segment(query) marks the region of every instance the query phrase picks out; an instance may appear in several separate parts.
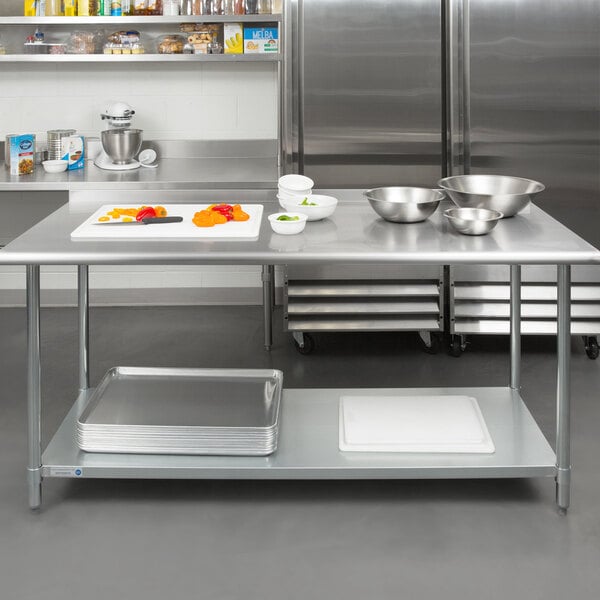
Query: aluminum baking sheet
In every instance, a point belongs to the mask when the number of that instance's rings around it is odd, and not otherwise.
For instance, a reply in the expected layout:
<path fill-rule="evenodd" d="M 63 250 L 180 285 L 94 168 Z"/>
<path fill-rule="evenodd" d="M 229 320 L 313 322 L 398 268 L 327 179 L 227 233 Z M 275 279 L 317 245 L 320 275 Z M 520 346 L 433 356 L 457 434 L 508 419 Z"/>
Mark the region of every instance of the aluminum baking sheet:
<path fill-rule="evenodd" d="M 116 367 L 108 371 L 94 392 L 78 421 L 77 441 L 80 447 L 88 451 L 110 452 L 239 454 L 262 455 L 272 453 L 277 445 L 279 413 L 283 378 L 281 371 L 274 370 L 224 369 L 181 369 Z"/>
<path fill-rule="evenodd" d="M 276 370 L 224 369 L 185 369 L 126 367 L 115 367 L 108 371 L 98 386 L 78 421 L 83 425 L 103 425 L 167 427 L 225 427 L 229 430 L 257 430 L 275 427 L 278 420 L 283 374 Z"/>
<path fill-rule="evenodd" d="M 101 444 L 85 444 L 80 446 L 81 450 L 93 453 L 138 454 L 184 455 L 203 455 L 226 456 L 267 456 L 278 450 L 276 445 L 267 450 L 255 449 L 248 449 L 242 450 L 230 448 L 217 449 L 197 447 L 192 449 L 175 447 L 164 449 L 162 448 L 148 447 L 133 449 L 126 447 L 112 446 L 108 446 Z"/>

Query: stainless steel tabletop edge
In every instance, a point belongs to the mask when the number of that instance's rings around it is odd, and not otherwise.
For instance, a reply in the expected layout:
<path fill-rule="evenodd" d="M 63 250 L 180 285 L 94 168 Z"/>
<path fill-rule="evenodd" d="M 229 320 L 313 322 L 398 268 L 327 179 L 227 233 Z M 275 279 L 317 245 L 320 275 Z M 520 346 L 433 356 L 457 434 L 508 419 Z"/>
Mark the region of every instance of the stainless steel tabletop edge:
<path fill-rule="evenodd" d="M 69 234 L 89 216 L 90 212 L 70 212 L 70 205 L 63 206 L 9 244 L 0 253 L 0 264 L 24 265 L 29 264 L 182 264 L 325 264 L 329 263 L 392 264 L 600 264 L 600 252 L 534 205 L 529 214 L 503 220 L 490 235 L 478 237 L 464 236 L 453 231 L 445 221 L 442 207 L 426 222 L 414 224 L 396 224 L 383 221 L 365 204 L 341 203 L 332 218 L 308 224 L 304 233 L 293 236 L 283 236 L 272 233 L 266 215 L 279 209 L 275 204 L 266 204 L 259 236 L 256 241 L 169 240 L 159 241 L 72 241 Z"/>

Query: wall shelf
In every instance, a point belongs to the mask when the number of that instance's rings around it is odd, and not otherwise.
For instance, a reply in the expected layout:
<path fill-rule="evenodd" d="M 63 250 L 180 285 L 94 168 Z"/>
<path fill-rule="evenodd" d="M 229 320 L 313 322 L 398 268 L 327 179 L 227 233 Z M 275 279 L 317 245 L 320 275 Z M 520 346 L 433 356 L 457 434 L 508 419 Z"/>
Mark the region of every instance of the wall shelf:
<path fill-rule="evenodd" d="M 112 25 L 125 24 L 155 25 L 189 23 L 226 23 L 231 22 L 254 23 L 277 23 L 282 21 L 282 14 L 260 14 L 258 15 L 207 15 L 181 16 L 136 16 L 114 17 L 26 17 L 22 16 L 0 17 L 0 25 L 88 25 L 93 26 L 101 24 L 108 24 Z"/>
<path fill-rule="evenodd" d="M 217 54 L 213 55 L 201 54 L 169 54 L 148 53 L 135 55 L 129 54 L 122 55 L 106 54 L 57 54 L 53 55 L 47 54 L 12 54 L 0 55 L 0 63 L 7 62 L 48 62 L 52 63 L 73 62 L 110 62 L 115 63 L 134 62 L 212 62 L 221 63 L 244 62 L 281 62 L 281 54 Z"/>

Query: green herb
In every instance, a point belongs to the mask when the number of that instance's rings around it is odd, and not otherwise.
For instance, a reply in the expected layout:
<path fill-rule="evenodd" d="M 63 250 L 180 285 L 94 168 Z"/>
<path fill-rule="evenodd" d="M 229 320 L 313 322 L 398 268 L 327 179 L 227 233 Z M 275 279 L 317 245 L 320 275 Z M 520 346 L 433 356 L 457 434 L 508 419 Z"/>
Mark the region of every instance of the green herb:
<path fill-rule="evenodd" d="M 294 216 L 282 215 L 277 218 L 278 221 L 297 221 L 301 218 L 298 216 Z"/>
<path fill-rule="evenodd" d="M 317 203 L 311 202 L 309 202 L 307 197 L 305 197 L 303 201 L 302 201 L 300 205 L 303 206 L 317 206 Z"/>

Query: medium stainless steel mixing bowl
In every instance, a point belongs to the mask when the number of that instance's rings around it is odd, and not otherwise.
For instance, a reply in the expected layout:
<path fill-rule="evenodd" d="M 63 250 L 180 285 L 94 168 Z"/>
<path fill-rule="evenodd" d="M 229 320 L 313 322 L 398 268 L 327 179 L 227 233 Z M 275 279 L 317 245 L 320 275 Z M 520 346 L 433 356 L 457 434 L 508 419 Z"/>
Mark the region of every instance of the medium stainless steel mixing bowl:
<path fill-rule="evenodd" d="M 528 179 L 509 176 L 487 175 L 461 175 L 441 179 L 437 184 L 447 193 L 457 206 L 468 208 L 483 208 L 502 212 L 505 218 L 513 216 L 525 208 L 534 197 L 545 189 L 544 184 Z"/>
<path fill-rule="evenodd" d="M 139 129 L 109 129 L 101 132 L 101 138 L 103 149 L 115 164 L 129 164 L 139 152 L 142 142 L 142 135 L 143 131 Z"/>
<path fill-rule="evenodd" d="M 363 193 L 376 213 L 387 221 L 399 223 L 413 223 L 423 221 L 429 217 L 437 208 L 440 202 L 445 196 L 444 192 L 427 188 L 409 187 L 381 187 L 367 190 Z"/>
<path fill-rule="evenodd" d="M 466 235 L 483 235 L 489 233 L 504 216 L 501 212 L 493 210 L 473 208 L 451 208 L 444 211 L 444 215 L 455 229 L 459 232 Z"/>

